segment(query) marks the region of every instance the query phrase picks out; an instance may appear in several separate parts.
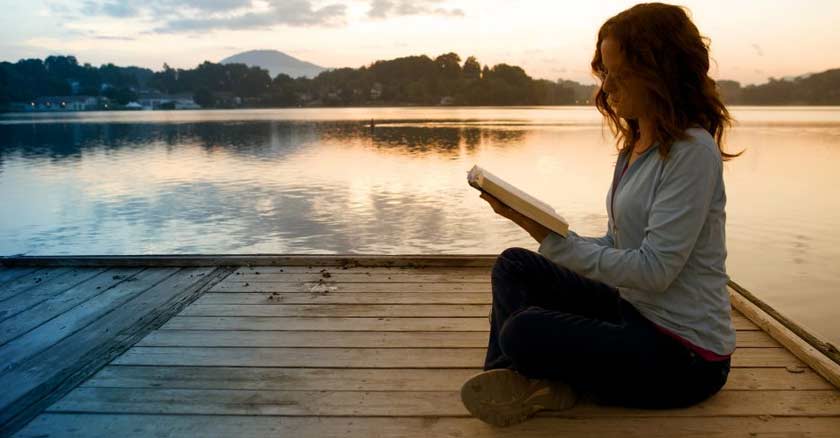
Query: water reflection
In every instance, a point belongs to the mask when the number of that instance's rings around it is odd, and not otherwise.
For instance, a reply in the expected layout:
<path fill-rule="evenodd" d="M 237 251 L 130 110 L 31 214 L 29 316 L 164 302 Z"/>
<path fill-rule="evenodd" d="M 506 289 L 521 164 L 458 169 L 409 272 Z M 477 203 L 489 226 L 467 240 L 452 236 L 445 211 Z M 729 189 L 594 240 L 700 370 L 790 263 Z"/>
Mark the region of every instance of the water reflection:
<path fill-rule="evenodd" d="M 74 124 L 61 123 L 51 124 L 0 124 L 0 159 L 9 155 L 17 155 L 24 159 L 49 158 L 65 160 L 79 159 L 85 150 L 113 150 L 139 148 L 160 144 L 172 147 L 196 145 L 210 152 L 221 149 L 237 155 L 267 158 L 279 158 L 282 154 L 319 142 L 352 142 L 366 141 L 378 148 L 400 150 L 405 153 L 457 151 L 461 146 L 471 149 L 483 144 L 504 144 L 522 142 L 528 131 L 489 129 L 474 127 L 436 127 L 377 125 L 374 129 L 360 122 L 347 122 L 297 123 L 272 121 L 268 122 L 253 122 L 166 124 L 117 123 L 103 124 L 96 123 Z"/>
<path fill-rule="evenodd" d="M 582 235 L 601 235 L 606 228 L 605 197 L 616 158 L 614 144 L 593 109 L 544 108 L 412 109 L 233 111 L 0 116 L 0 254 L 304 253 L 459 254 L 494 254 L 512 245 L 536 249 L 536 242 L 510 222 L 495 215 L 465 181 L 466 171 L 478 163 L 556 207 Z M 833 108 L 775 110 L 744 108 L 734 113 L 743 122 L 728 136 L 729 151 L 748 149 L 742 157 L 726 164 L 728 269 L 730 276 L 801 322 L 839 341 L 836 289 L 840 286 L 840 236 L 834 225 L 840 221 L 840 199 L 830 192 L 840 181 L 836 166 L 840 159 L 840 110 Z"/>
<path fill-rule="evenodd" d="M 0 173 L 3 179 L 0 201 L 16 207 L 17 215 L 0 218 L 0 249 L 4 253 L 40 254 L 242 252 L 297 252 L 302 253 L 443 251 L 470 248 L 470 227 L 451 226 L 467 213 L 458 200 L 464 196 L 461 164 L 445 164 L 484 147 L 505 147 L 523 142 L 529 133 L 468 127 L 370 127 L 357 121 L 308 123 L 289 121 L 234 121 L 190 123 L 68 123 L 0 124 Z M 448 187 L 441 187 L 442 178 L 449 178 Z"/>

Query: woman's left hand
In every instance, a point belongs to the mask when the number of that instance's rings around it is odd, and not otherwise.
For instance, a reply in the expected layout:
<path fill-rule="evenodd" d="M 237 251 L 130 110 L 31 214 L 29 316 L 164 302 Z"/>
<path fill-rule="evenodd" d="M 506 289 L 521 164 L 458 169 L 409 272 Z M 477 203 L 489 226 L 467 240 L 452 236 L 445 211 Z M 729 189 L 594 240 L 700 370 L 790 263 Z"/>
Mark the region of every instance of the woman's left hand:
<path fill-rule="evenodd" d="M 549 231 L 547 228 L 535 221 L 523 215 L 512 208 L 506 205 L 493 196 L 485 192 L 481 192 L 480 198 L 487 201 L 496 213 L 512 221 L 527 231 L 527 232 L 540 243 L 548 235 Z"/>

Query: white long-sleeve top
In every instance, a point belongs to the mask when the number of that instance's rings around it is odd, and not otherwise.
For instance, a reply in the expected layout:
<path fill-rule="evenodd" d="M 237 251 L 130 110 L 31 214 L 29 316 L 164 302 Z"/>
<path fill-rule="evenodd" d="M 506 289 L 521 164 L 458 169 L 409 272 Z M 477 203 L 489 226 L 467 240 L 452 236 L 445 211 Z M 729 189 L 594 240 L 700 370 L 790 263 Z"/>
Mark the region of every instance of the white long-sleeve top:
<path fill-rule="evenodd" d="M 725 209 L 726 199 L 719 148 L 709 132 L 701 128 L 691 128 L 686 131 L 688 138 L 674 142 L 666 160 L 662 159 L 655 146 L 648 149 L 621 174 L 630 155 L 626 152 L 619 154 L 611 187 L 607 194 L 608 230 L 604 237 L 582 237 L 571 231 L 566 239 L 552 231 L 540 244 L 538 252 L 554 262 L 588 277 L 617 287 L 622 297 L 632 303 L 646 318 L 697 346 L 721 355 L 731 354 L 735 347 L 735 331 L 732 325 L 730 303 L 727 288 L 725 229 Z M 619 183 L 615 190 L 614 206 L 610 203 L 615 182 L 619 177 Z"/>

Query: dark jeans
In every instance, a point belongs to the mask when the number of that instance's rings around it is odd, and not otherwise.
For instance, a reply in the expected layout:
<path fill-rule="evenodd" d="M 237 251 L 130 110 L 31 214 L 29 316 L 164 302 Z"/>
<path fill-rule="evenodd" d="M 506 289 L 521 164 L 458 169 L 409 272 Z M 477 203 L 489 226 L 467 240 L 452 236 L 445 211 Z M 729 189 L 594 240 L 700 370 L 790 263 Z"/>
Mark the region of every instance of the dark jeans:
<path fill-rule="evenodd" d="M 663 408 L 687 406 L 703 400 L 717 392 L 725 384 L 729 371 L 730 361 L 712 362 L 704 360 L 679 342 L 660 332 L 627 301 L 620 297 L 617 289 L 604 283 L 587 278 L 552 262 L 540 254 L 523 248 L 508 248 L 498 257 L 492 272 L 493 299 L 490 336 L 484 369 L 512 368 L 529 377 L 563 381 L 598 403 L 641 408 Z"/>

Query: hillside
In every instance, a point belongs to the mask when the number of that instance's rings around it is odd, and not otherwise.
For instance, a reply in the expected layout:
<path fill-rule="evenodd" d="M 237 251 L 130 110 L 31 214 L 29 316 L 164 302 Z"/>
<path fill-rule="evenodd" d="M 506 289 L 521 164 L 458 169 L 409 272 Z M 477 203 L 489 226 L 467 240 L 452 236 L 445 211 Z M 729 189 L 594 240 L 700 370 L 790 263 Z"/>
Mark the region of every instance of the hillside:
<path fill-rule="evenodd" d="M 304 61 L 298 59 L 276 50 L 253 50 L 240 53 L 226 58 L 219 62 L 222 64 L 241 63 L 250 66 L 256 66 L 268 70 L 271 77 L 276 77 L 277 74 L 283 73 L 295 78 L 302 76 L 311 78 L 326 70 L 326 68 Z"/>

